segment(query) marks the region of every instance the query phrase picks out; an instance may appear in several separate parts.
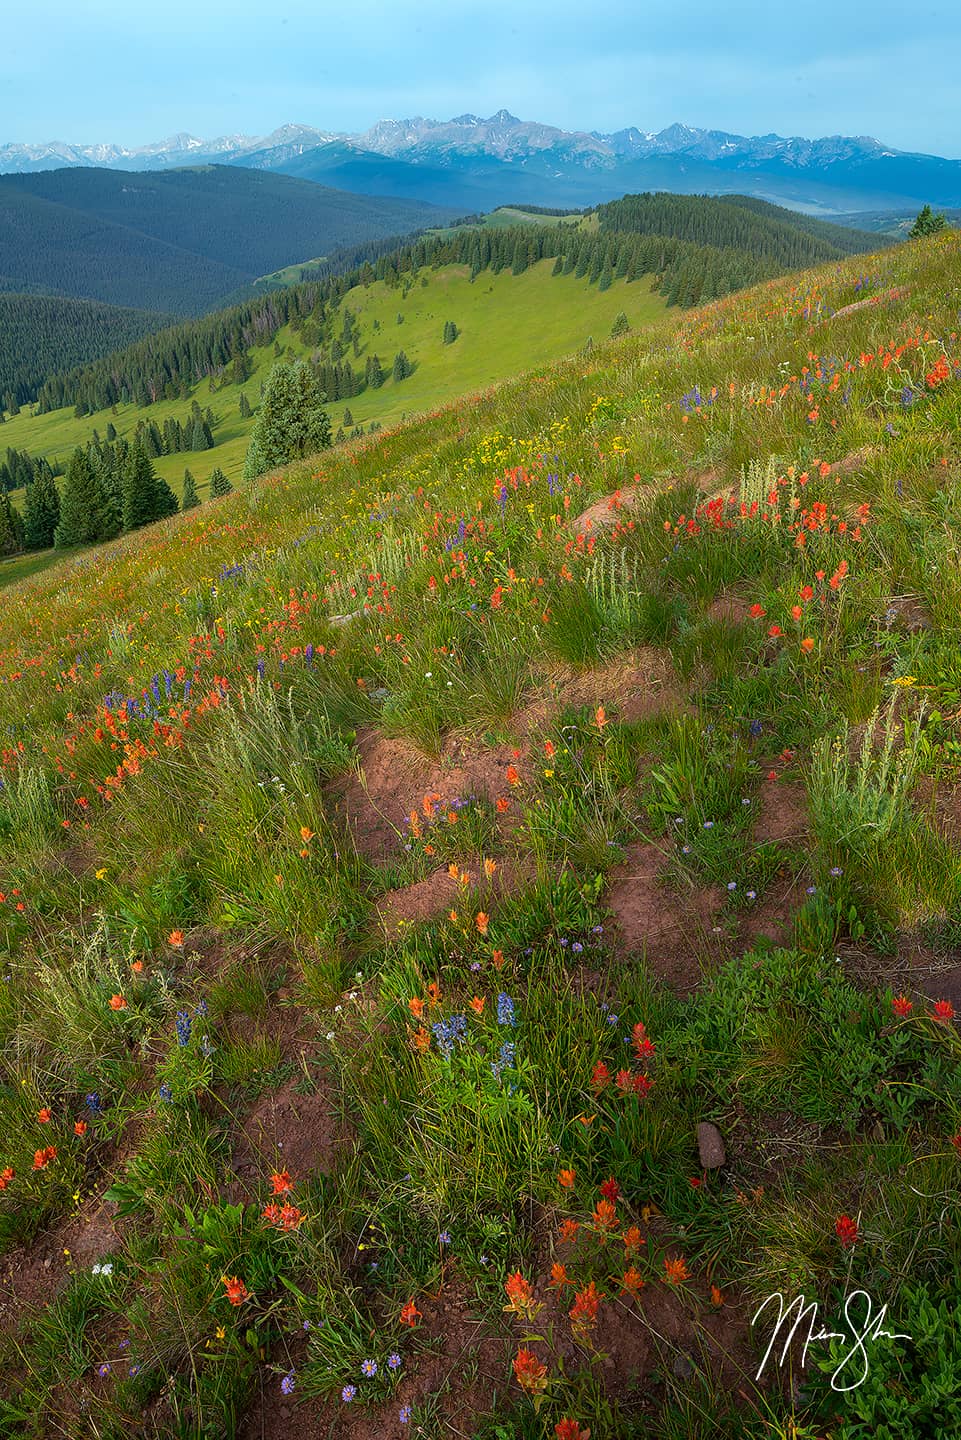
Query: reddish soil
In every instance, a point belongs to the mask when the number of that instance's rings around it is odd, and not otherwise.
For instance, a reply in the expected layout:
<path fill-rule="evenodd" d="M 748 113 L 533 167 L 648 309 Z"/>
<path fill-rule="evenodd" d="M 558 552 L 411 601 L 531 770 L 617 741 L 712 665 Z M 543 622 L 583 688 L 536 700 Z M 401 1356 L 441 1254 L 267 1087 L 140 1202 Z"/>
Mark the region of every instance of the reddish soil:
<path fill-rule="evenodd" d="M 567 708 L 577 709 L 603 706 L 610 717 L 629 723 L 663 714 L 675 713 L 688 705 L 687 692 L 675 671 L 669 655 L 654 647 L 641 647 L 605 665 L 578 672 L 572 667 L 558 667 L 546 681 L 540 694 L 515 719 L 515 728 L 521 733 L 528 733 L 543 726 L 553 716 Z"/>
<path fill-rule="evenodd" d="M 473 1315 L 466 1286 L 450 1285 L 435 1301 L 417 1300 L 424 1314 L 417 1331 L 417 1344 L 430 1346 L 406 1360 L 391 1402 L 369 1408 L 341 1403 L 337 1398 L 301 1402 L 281 1396 L 279 1374 L 262 1371 L 262 1392 L 255 1403 L 238 1440 L 343 1440 L 398 1440 L 410 1432 L 398 1419 L 402 1405 L 416 1406 L 437 1396 L 444 1432 L 453 1436 L 471 1436 L 478 1416 L 491 1410 L 508 1386 L 513 1348 L 507 1338 L 495 1336 Z"/>
<path fill-rule="evenodd" d="M 750 619 L 751 601 L 734 592 L 724 591 L 719 594 L 706 610 L 707 619 L 718 622 L 724 622 L 735 625 L 743 624 Z"/>
<path fill-rule="evenodd" d="M 542 1283 L 537 1293 L 544 1308 L 530 1326 L 518 1321 L 497 1336 L 473 1315 L 466 1286 L 451 1285 L 435 1302 L 425 1301 L 417 1340 L 430 1346 L 407 1361 L 391 1402 L 367 1409 L 333 1400 L 299 1402 L 281 1396 L 277 1372 L 262 1371 L 263 1390 L 254 1405 L 239 1440 L 326 1440 L 333 1435 L 349 1440 L 398 1440 L 407 1432 L 398 1419 L 400 1407 L 438 1398 L 444 1433 L 467 1437 L 475 1433 L 477 1419 L 508 1397 L 515 1402 L 521 1397 L 510 1367 L 520 1344 L 528 1344 L 555 1377 L 561 1364 L 568 1375 L 590 1367 L 609 1398 L 625 1405 L 628 1412 L 654 1412 L 665 1396 L 662 1376 L 685 1374 L 690 1378 L 671 1381 L 682 1388 L 698 1374 L 746 1399 L 757 1392 L 752 1377 L 757 1366 L 748 1317 L 732 1295 L 720 1309 L 710 1307 L 707 1284 L 695 1284 L 699 1301 L 695 1310 L 679 1293 L 660 1283 L 647 1285 L 637 1300 L 620 1299 L 603 1301 L 594 1337 L 595 1356 L 573 1342 L 567 1313 L 573 1298 L 570 1290 L 561 1294 Z"/>
<path fill-rule="evenodd" d="M 704 471 L 684 477 L 688 483 L 693 482 L 703 494 L 712 494 L 724 485 L 724 477 L 719 471 L 713 468 L 709 468 Z"/>
<path fill-rule="evenodd" d="M 359 853 L 372 861 L 382 861 L 394 852 L 404 833 L 404 822 L 412 810 L 420 811 L 425 794 L 445 803 L 476 796 L 492 800 L 508 791 L 505 770 L 512 761 L 511 746 L 464 748 L 455 740 L 439 760 L 431 760 L 406 741 L 369 732 L 359 738 L 361 773 L 338 778 L 328 790 L 336 812 L 344 818 Z"/>
<path fill-rule="evenodd" d="M 574 532 L 588 535 L 610 529 L 635 512 L 646 498 L 656 493 L 656 486 L 650 485 L 638 487 L 629 486 L 604 497 L 587 508 L 571 523 Z"/>
<path fill-rule="evenodd" d="M 298 1080 L 291 1080 L 280 1089 L 262 1096 L 244 1118 L 234 1146 L 233 1169 L 242 1181 L 257 1181 L 275 1168 L 288 1169 L 295 1180 L 313 1171 L 330 1175 L 347 1158 L 353 1141 L 350 1132 L 338 1113 L 332 1089 L 322 1081 L 315 1081 L 316 1087 L 310 1094 L 297 1094 Z"/>
<path fill-rule="evenodd" d="M 379 918 L 389 936 L 396 934 L 399 927 L 435 918 L 456 905 L 463 894 L 483 892 L 484 900 L 502 898 L 520 888 L 530 873 L 524 867 L 509 861 L 498 861 L 494 875 L 488 879 L 484 873 L 482 859 L 476 858 L 470 862 L 460 862 L 460 872 L 469 876 L 466 886 L 459 878 L 452 877 L 447 867 L 440 868 L 425 879 L 403 889 L 391 891 L 381 899 L 377 907 Z"/>
<path fill-rule="evenodd" d="M 620 955 L 641 954 L 651 969 L 680 991 L 692 990 L 702 979 L 705 961 L 713 964 L 720 957 L 725 929 L 719 917 L 725 897 L 720 888 L 712 887 L 680 894 L 671 891 L 662 883 L 666 862 L 663 852 L 653 843 L 642 842 L 630 847 L 627 861 L 614 871 L 606 902 L 615 916 L 615 948 Z"/>
<path fill-rule="evenodd" d="M 893 287 L 889 291 L 881 292 L 843 307 L 833 312 L 833 315 L 825 316 L 825 323 L 871 307 L 876 307 L 885 302 L 889 303 L 905 297 L 910 294 L 909 287 Z"/>
<path fill-rule="evenodd" d="M 31 1244 L 17 1247 L 3 1256 L 0 1262 L 0 1329 L 13 1329 L 23 1318 L 23 1307 L 50 1305 L 66 1284 L 71 1270 L 89 1270 L 93 1264 L 110 1255 L 119 1253 L 122 1243 L 115 1227 L 116 1207 L 92 1196 L 74 1216 L 63 1220 L 50 1230 L 39 1234 Z"/>
<path fill-rule="evenodd" d="M 797 843 L 806 836 L 809 825 L 806 787 L 799 782 L 780 779 L 763 783 L 759 794 L 758 811 L 753 833 L 755 843 Z"/>

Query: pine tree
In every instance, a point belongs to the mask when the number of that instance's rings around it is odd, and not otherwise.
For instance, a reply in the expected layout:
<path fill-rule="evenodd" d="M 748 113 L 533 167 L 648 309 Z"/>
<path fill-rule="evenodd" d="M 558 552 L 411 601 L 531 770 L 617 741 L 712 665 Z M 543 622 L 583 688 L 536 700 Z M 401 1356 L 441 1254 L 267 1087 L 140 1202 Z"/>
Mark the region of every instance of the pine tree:
<path fill-rule="evenodd" d="M 378 355 L 376 354 L 368 358 L 365 377 L 367 385 L 374 389 L 380 388 L 383 384 L 386 378 Z"/>
<path fill-rule="evenodd" d="M 201 502 L 197 492 L 194 478 L 189 468 L 184 471 L 181 505 L 181 509 L 185 512 L 200 505 Z"/>
<path fill-rule="evenodd" d="M 402 381 L 412 373 L 412 367 L 404 351 L 402 350 L 397 353 L 393 364 L 392 377 L 395 383 Z"/>
<path fill-rule="evenodd" d="M 86 453 L 78 447 L 74 452 L 68 465 L 60 501 L 60 519 L 55 531 L 54 542 L 57 548 L 64 548 L 113 538 L 120 530 L 119 518 L 98 474 Z"/>
<path fill-rule="evenodd" d="M 342 423 L 345 429 L 353 426 L 354 422 L 352 414 L 349 407 L 345 407 Z"/>
<path fill-rule="evenodd" d="M 19 553 L 23 548 L 23 523 L 17 513 L 13 510 L 8 493 L 4 492 L 0 498 L 0 555 L 9 556 Z"/>
<path fill-rule="evenodd" d="M 123 521 L 125 530 L 134 530 L 157 519 L 167 518 L 178 511 L 179 506 L 176 498 L 166 481 L 158 477 L 143 446 L 135 441 L 128 456 L 123 477 Z"/>
<path fill-rule="evenodd" d="M 629 332 L 630 326 L 626 313 L 620 310 L 614 321 L 610 333 L 612 339 Z"/>
<path fill-rule="evenodd" d="M 218 467 L 212 472 L 209 482 L 210 493 L 211 497 L 223 497 L 233 492 L 233 486 L 222 470 Z"/>
<path fill-rule="evenodd" d="M 457 325 L 452 321 L 449 320 L 445 322 L 443 333 L 443 344 L 448 345 L 454 343 L 458 337 L 459 333 Z"/>
<path fill-rule="evenodd" d="M 241 417 L 245 419 L 250 417 L 252 412 L 250 404 L 245 392 L 241 392 L 239 404 L 239 412 Z"/>
<path fill-rule="evenodd" d="M 55 532 L 60 518 L 60 503 L 58 490 L 52 475 L 47 467 L 38 472 L 25 492 L 24 523 L 24 545 L 28 551 L 46 549 L 53 545 Z"/>
<path fill-rule="evenodd" d="M 947 221 L 943 213 L 933 214 L 930 204 L 925 204 L 917 216 L 909 233 L 909 238 L 923 238 L 940 232 L 947 227 Z"/>
<path fill-rule="evenodd" d="M 270 470 L 328 447 L 331 443 L 331 429 L 329 417 L 323 407 L 317 378 L 311 366 L 303 361 L 287 362 L 273 365 L 268 377 L 262 402 L 252 429 L 244 466 L 244 478 L 251 479 Z"/>

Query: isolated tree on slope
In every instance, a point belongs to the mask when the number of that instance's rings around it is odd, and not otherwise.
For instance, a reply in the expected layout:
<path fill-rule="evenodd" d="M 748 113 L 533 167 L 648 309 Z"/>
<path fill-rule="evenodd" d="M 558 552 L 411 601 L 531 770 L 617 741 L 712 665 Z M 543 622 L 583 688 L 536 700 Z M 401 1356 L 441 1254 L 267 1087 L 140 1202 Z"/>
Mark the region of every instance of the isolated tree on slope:
<path fill-rule="evenodd" d="M 38 550 L 51 547 L 54 542 L 54 536 L 60 517 L 60 501 L 55 481 L 49 468 L 43 467 L 26 490 L 24 513 L 24 543 L 27 550 Z"/>
<path fill-rule="evenodd" d="M 271 368 L 252 430 L 244 465 L 244 479 L 252 479 L 266 472 L 329 447 L 331 443 L 331 426 L 313 370 L 303 361 L 282 361 Z"/>
<path fill-rule="evenodd" d="M 196 482 L 188 467 L 184 473 L 181 504 L 181 509 L 185 512 L 190 509 L 195 508 L 201 503 L 196 489 Z"/>
<path fill-rule="evenodd" d="M 921 238 L 941 232 L 947 227 L 947 221 L 943 213 L 933 214 L 930 204 L 925 204 L 919 213 L 909 233 L 909 238 Z"/>
<path fill-rule="evenodd" d="M 230 494 L 233 490 L 233 486 L 223 471 L 218 466 L 211 474 L 209 481 L 210 493 L 211 497 L 218 498 Z"/>
<path fill-rule="evenodd" d="M 60 518 L 54 536 L 54 543 L 58 549 L 115 538 L 120 529 L 120 519 L 100 478 L 86 453 L 79 448 L 74 451 L 67 469 L 60 501 Z"/>

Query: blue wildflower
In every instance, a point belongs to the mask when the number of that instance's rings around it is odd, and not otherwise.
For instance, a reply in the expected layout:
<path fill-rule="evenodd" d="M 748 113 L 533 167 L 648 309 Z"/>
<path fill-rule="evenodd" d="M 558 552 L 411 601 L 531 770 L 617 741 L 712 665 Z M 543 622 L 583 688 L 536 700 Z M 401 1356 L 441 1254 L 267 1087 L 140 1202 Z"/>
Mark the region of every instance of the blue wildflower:
<path fill-rule="evenodd" d="M 176 1016 L 176 1031 L 179 1046 L 184 1047 L 189 1043 L 191 1031 L 191 1018 L 188 1012 L 184 1010 L 179 1010 Z"/>
<path fill-rule="evenodd" d="M 289 1395 L 294 1391 L 296 1383 L 295 1370 L 291 1369 L 282 1379 L 280 1388 L 284 1395 Z"/>
<path fill-rule="evenodd" d="M 514 1002 L 505 992 L 499 992 L 497 1000 L 497 1021 L 499 1025 L 505 1025 L 516 1026 L 516 1020 Z"/>

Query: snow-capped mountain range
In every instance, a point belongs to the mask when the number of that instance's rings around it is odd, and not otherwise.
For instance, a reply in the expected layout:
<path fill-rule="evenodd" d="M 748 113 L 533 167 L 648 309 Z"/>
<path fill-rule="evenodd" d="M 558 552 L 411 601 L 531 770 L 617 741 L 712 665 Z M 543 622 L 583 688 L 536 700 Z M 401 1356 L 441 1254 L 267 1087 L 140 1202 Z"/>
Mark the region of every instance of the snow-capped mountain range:
<path fill-rule="evenodd" d="M 612 133 L 569 131 L 535 121 L 523 121 L 503 108 L 487 118 L 467 113 L 442 122 L 422 117 L 380 121 L 361 134 L 326 131 L 302 124 L 287 124 L 265 136 L 234 134 L 205 140 L 184 132 L 144 146 L 66 143 L 0 144 L 0 172 L 26 173 L 63 167 L 92 166 L 132 170 L 153 170 L 208 163 L 233 164 L 280 171 L 363 192 L 413 196 L 443 204 L 497 204 L 518 200 L 546 204 L 590 204 L 632 188 L 722 192 L 745 191 L 813 210 L 876 209 L 885 205 L 909 205 L 918 200 L 944 205 L 961 205 L 961 161 L 899 151 L 868 136 L 784 137 L 774 134 L 750 137 L 676 124 L 654 133 L 632 126 Z"/>

